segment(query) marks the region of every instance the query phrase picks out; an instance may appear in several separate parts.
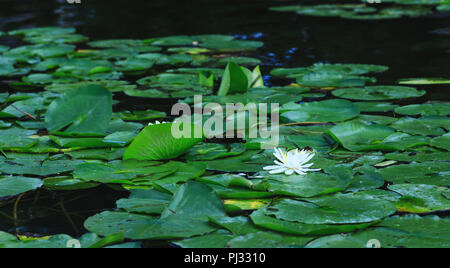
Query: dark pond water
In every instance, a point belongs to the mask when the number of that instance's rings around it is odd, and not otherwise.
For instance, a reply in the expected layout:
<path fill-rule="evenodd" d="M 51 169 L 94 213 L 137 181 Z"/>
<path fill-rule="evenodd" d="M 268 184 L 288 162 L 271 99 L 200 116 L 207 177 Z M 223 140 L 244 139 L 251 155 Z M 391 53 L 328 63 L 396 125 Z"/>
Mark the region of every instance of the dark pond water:
<path fill-rule="evenodd" d="M 317 3 L 318 1 L 229 0 L 191 0 L 187 1 L 171 0 L 82 0 L 81 4 L 70 5 L 64 0 L 0 0 L 0 32 L 18 28 L 56 25 L 77 27 L 78 31 L 94 40 L 112 38 L 146 38 L 182 34 L 209 34 L 218 33 L 235 35 L 243 39 L 257 39 L 265 43 L 265 47 L 258 51 L 259 58 L 264 61 L 263 70 L 267 72 L 276 66 L 292 67 L 309 65 L 317 62 L 381 64 L 391 66 L 390 71 L 377 78 L 381 83 L 393 83 L 398 79 L 410 77 L 450 77 L 450 35 L 439 35 L 431 32 L 435 30 L 450 27 L 450 13 L 412 19 L 381 20 L 365 21 L 299 16 L 292 13 L 278 13 L 267 10 L 271 6 L 304 3 Z M 99 210 L 113 208 L 116 199 L 123 195 L 104 186 L 105 188 L 73 193 L 52 193 L 41 191 L 38 196 L 27 196 L 19 204 L 17 210 L 19 219 L 23 222 L 19 227 L 23 231 L 44 234 L 62 233 L 75 234 L 82 231 L 81 226 L 84 218 L 95 213 Z M 423 100 L 450 100 L 447 85 L 422 87 L 429 92 Z M 11 215 L 14 210 L 14 202 L 0 210 L 0 229 L 12 231 L 14 221 L 4 214 Z M 2 44 L 15 45 L 13 40 L 2 39 Z M 72 223 L 66 216 L 67 211 L 71 215 Z M 265 77 L 267 81 L 271 83 L 271 77 Z"/>

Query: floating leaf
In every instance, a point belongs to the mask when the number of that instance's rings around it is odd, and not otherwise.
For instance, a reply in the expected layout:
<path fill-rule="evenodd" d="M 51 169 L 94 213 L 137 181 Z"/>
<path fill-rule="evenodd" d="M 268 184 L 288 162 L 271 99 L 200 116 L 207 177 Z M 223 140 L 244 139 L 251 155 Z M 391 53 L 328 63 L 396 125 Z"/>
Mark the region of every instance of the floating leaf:
<path fill-rule="evenodd" d="M 48 109 L 45 120 L 48 131 L 60 131 L 66 128 L 63 132 L 68 133 L 104 135 L 108 127 L 112 112 L 112 93 L 103 87 L 96 85 L 90 85 L 67 92 L 60 98 L 51 103 Z"/>
<path fill-rule="evenodd" d="M 340 124 L 331 128 L 329 132 L 335 140 L 342 144 L 344 148 L 353 151 L 385 150 L 404 150 L 413 147 L 428 144 L 428 140 L 424 137 L 418 136 L 413 136 L 403 133 L 397 133 L 391 128 L 381 125 L 368 125 L 352 122 Z"/>
<path fill-rule="evenodd" d="M 444 135 L 433 139 L 430 144 L 432 146 L 450 151 L 450 133 L 448 133 Z"/>
<path fill-rule="evenodd" d="M 450 200 L 444 197 L 443 194 L 446 193 L 448 194 L 449 189 L 448 188 L 429 185 L 415 184 L 399 184 L 395 185 L 392 185 L 388 187 L 391 190 L 400 193 L 402 196 L 400 200 L 396 203 L 397 208 L 400 212 L 419 213 L 423 213 L 439 211 L 446 210 L 450 209 Z"/>
<path fill-rule="evenodd" d="M 331 93 L 337 97 L 356 100 L 385 100 L 398 99 L 420 97 L 427 93 L 423 90 L 418 90 L 415 88 L 410 87 L 394 86 L 368 86 L 363 88 L 348 88 L 335 90 Z"/>
<path fill-rule="evenodd" d="M 424 85 L 443 84 L 450 84 L 450 80 L 449 79 L 441 78 L 409 78 L 407 79 L 403 79 L 399 80 L 398 84 L 409 85 Z"/>
<path fill-rule="evenodd" d="M 210 235 L 205 235 L 203 236 L 186 239 L 179 241 L 174 242 L 174 244 L 183 248 L 225 248 L 227 244 L 230 240 L 234 238 L 234 236 L 227 234 L 208 234 Z"/>
<path fill-rule="evenodd" d="M 275 232 L 257 232 L 237 237 L 228 242 L 227 245 L 228 248 L 300 248 L 305 246 L 312 238 L 308 237 L 304 237 L 285 235 L 279 234 Z"/>
<path fill-rule="evenodd" d="M 55 160 L 39 161 L 31 159 L 16 159 L 12 160 L 4 160 L 0 161 L 0 171 L 9 174 L 30 175 L 45 176 L 68 172 L 74 170 L 76 165 L 82 163 L 82 161 L 74 160 L 76 161 L 66 160 Z"/>
<path fill-rule="evenodd" d="M 76 190 L 93 188 L 98 186 L 100 184 L 86 182 L 81 180 L 70 177 L 52 177 L 50 178 L 46 178 L 44 181 L 44 185 L 48 188 L 54 190 Z"/>
<path fill-rule="evenodd" d="M 162 160 L 175 158 L 185 153 L 196 144 L 203 140 L 203 131 L 201 127 L 197 125 L 185 123 L 162 123 L 164 124 L 159 124 L 148 126 L 139 134 L 128 148 L 124 155 L 124 160 L 130 159 L 145 160 Z M 172 133 L 172 127 L 178 127 L 187 128 L 188 137 L 175 138 Z"/>
<path fill-rule="evenodd" d="M 422 117 L 418 119 L 407 117 L 401 118 L 389 126 L 399 131 L 415 135 L 426 135 L 439 136 L 445 134 L 446 130 L 450 130 L 450 119 L 446 117 L 432 116 L 428 117 Z"/>
<path fill-rule="evenodd" d="M 247 76 L 242 67 L 233 62 L 229 62 L 227 66 L 224 73 L 220 87 L 217 94 L 219 96 L 225 96 L 229 93 L 237 93 L 246 92 L 249 87 L 249 80 Z"/>
<path fill-rule="evenodd" d="M 354 105 L 350 102 L 345 100 L 324 100 L 326 101 L 314 102 L 310 102 L 304 103 L 297 105 L 291 105 L 287 108 L 281 107 L 280 110 L 290 110 L 281 114 L 281 116 L 287 118 L 291 121 L 296 122 L 335 122 L 344 121 L 355 117 L 359 115 L 359 109 Z"/>
<path fill-rule="evenodd" d="M 375 238 L 381 248 L 425 248 L 448 247 L 450 244 L 445 226 L 448 225 L 448 219 L 442 219 L 436 216 L 420 217 L 416 215 L 408 215 L 406 216 L 394 216 L 386 219 L 379 225 L 384 227 L 372 228 L 351 234 L 342 234 L 322 237 L 315 240 L 307 245 L 308 248 L 364 248 L 378 246 L 369 242 Z"/>
<path fill-rule="evenodd" d="M 296 235 L 323 235 L 339 233 L 351 232 L 359 229 L 363 229 L 368 227 L 372 225 L 371 223 L 367 223 L 359 224 L 348 225 L 318 224 L 307 224 L 303 223 L 280 220 L 276 218 L 265 215 L 261 210 L 259 210 L 252 213 L 250 217 L 257 226 L 279 232 L 291 234 Z"/>
<path fill-rule="evenodd" d="M 405 115 L 409 115 L 413 116 L 417 115 L 428 116 L 443 116 L 450 115 L 450 107 L 448 104 L 444 103 L 435 103 L 431 104 L 414 104 L 400 107 L 395 109 L 395 112 L 399 114 Z"/>
<path fill-rule="evenodd" d="M 43 181 L 39 179 L 34 178 L 20 177 L 2 177 L 0 180 L 0 199 L 6 197 L 10 196 L 14 196 L 22 193 L 37 189 L 43 185 Z"/>
<path fill-rule="evenodd" d="M 386 112 L 391 111 L 395 109 L 400 106 L 391 103 L 385 102 L 353 102 L 353 104 L 357 106 L 360 110 L 362 112 Z"/>
<path fill-rule="evenodd" d="M 328 194 L 345 190 L 349 182 L 349 181 L 341 178 L 320 173 L 310 173 L 304 176 L 298 175 L 284 176 L 286 175 L 270 175 L 265 173 L 259 174 L 265 178 L 259 185 L 257 184 L 252 188 L 259 190 L 263 190 L 274 193 L 280 196 L 289 195 L 287 196 L 304 197 L 311 197 Z"/>
<path fill-rule="evenodd" d="M 349 194 L 337 194 L 335 195 L 312 199 L 307 202 L 285 199 L 281 200 L 266 210 L 266 215 L 273 215 L 277 218 L 283 220 L 308 224 L 345 224 L 368 223 L 381 219 L 395 213 L 396 210 L 394 205 L 387 201 L 373 198 L 369 195 L 365 196 L 361 195 L 360 196 Z"/>

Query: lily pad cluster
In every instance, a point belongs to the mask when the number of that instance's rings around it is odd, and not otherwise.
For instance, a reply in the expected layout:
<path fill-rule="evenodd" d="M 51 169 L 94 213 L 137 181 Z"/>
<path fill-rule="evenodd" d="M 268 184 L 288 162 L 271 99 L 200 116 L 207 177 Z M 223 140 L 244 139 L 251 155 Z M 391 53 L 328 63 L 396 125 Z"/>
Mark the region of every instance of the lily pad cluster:
<path fill-rule="evenodd" d="M 0 49 L 0 78 L 7 86 L 0 95 L 0 207 L 12 201 L 20 203 L 21 198 L 39 189 L 59 193 L 107 186 L 127 196 L 117 200 L 115 209 L 94 213 L 83 222 L 85 234 L 77 238 L 81 247 L 133 247 L 169 245 L 175 247 L 367 247 L 369 239 L 378 239 L 382 247 L 450 247 L 447 213 L 450 208 L 449 103 L 422 100 L 427 91 L 413 86 L 379 85 L 376 78 L 389 69 L 386 65 L 322 63 L 296 68 L 259 69 L 254 50 L 262 46 L 262 42 L 242 40 L 224 35 L 176 36 L 138 40 L 133 39 L 97 40 L 86 43 L 87 37 L 77 34 L 73 28 L 48 27 L 12 31 L 8 33 L 28 43 L 23 46 Z M 203 106 L 213 102 L 223 106 L 229 103 L 280 103 L 280 143 L 272 145 L 288 150 L 299 148 L 315 152 L 313 168 L 321 170 L 303 175 L 270 174 L 263 168 L 273 164 L 273 151 L 261 145 L 271 145 L 271 139 L 246 138 L 235 140 L 208 138 L 201 126 L 203 122 L 182 123 L 167 115 L 158 104 L 168 100 L 193 106 L 196 94 L 203 95 Z M 65 247 L 74 237 L 62 234 L 31 238 L 18 232 L 10 233 L 0 231 L 0 247 Z M 280 85 L 267 87 L 261 78 L 265 71 L 278 78 Z M 187 128 L 194 135 L 178 138 L 173 136 L 173 127 Z M 131 100 L 148 102 L 143 108 L 134 110 L 122 103 Z M 243 112 L 235 116 L 245 121 L 249 114 Z"/>
<path fill-rule="evenodd" d="M 412 17 L 412 18 L 429 15 L 438 12 L 444 12 L 449 10 L 449 2 L 446 0 L 422 0 L 418 1 L 414 0 L 383 0 L 379 2 L 375 2 L 371 3 L 366 0 L 360 1 L 352 1 L 355 3 L 334 3 L 311 5 L 296 5 L 271 7 L 270 10 L 280 12 L 294 12 L 300 15 L 324 17 L 337 17 L 345 19 L 362 20 L 371 20 L 394 19 L 405 17 Z"/>

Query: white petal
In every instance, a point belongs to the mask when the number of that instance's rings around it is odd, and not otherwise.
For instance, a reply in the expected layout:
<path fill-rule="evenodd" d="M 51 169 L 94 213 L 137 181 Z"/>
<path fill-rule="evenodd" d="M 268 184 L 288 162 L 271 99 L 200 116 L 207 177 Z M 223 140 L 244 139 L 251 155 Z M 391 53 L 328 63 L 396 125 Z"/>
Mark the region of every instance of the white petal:
<path fill-rule="evenodd" d="M 266 170 L 271 170 L 278 169 L 281 167 L 278 165 L 274 165 L 270 166 L 267 166 L 262 169 Z"/>
<path fill-rule="evenodd" d="M 270 174 L 276 174 L 285 172 L 286 168 L 283 167 L 281 168 L 269 171 Z"/>
<path fill-rule="evenodd" d="M 293 174 L 294 172 L 294 170 L 292 169 L 287 169 L 285 172 L 286 176 L 287 174 L 288 176 Z"/>
<path fill-rule="evenodd" d="M 306 159 L 308 155 L 305 150 L 303 150 L 297 155 L 296 160 L 297 162 L 301 164 L 305 162 L 304 159 Z"/>
<path fill-rule="evenodd" d="M 315 155 L 314 153 L 312 154 L 307 155 L 307 157 L 303 160 L 302 164 L 309 162 Z"/>
<path fill-rule="evenodd" d="M 285 162 L 285 159 L 283 157 L 283 151 L 282 153 L 281 149 L 279 149 L 275 148 L 275 153 L 273 154 L 279 161 L 284 162 Z"/>
<path fill-rule="evenodd" d="M 310 164 L 306 164 L 302 165 L 302 168 L 308 168 L 312 166 L 313 165 L 315 164 L 311 163 Z"/>
<path fill-rule="evenodd" d="M 306 172 L 303 171 L 299 169 L 295 169 L 295 172 L 300 175 L 306 175 Z"/>

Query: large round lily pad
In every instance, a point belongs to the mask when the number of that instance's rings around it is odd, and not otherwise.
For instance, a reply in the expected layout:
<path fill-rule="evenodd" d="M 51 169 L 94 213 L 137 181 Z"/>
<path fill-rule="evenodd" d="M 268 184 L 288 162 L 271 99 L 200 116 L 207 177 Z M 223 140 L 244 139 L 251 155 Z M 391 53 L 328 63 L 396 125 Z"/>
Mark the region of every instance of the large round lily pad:
<path fill-rule="evenodd" d="M 89 85 L 72 90 L 50 104 L 45 119 L 47 129 L 51 131 L 61 131 L 65 128 L 64 132 L 68 133 L 87 134 L 92 134 L 101 135 L 106 133 L 112 113 L 112 96 L 111 92 L 102 86 L 94 85 Z"/>
<path fill-rule="evenodd" d="M 412 87 L 394 86 L 369 86 L 362 88 L 349 88 L 339 89 L 332 92 L 333 95 L 337 97 L 356 100 L 384 100 L 399 99 L 419 97 L 423 96 L 426 92 L 423 90 L 418 90 Z"/>
<path fill-rule="evenodd" d="M 17 195 L 22 193 L 25 192 L 36 189 L 42 186 L 43 185 L 43 181 L 39 179 L 34 178 L 20 177 L 2 177 L 4 178 L 0 178 L 0 198 Z"/>
<path fill-rule="evenodd" d="M 395 213 L 396 209 L 392 203 L 384 200 L 374 198 L 369 195 L 365 196 L 361 195 L 343 194 L 337 194 L 335 195 L 312 199 L 308 202 L 286 199 L 279 201 L 274 205 L 267 209 L 267 214 L 272 215 L 279 219 L 295 222 L 299 222 L 309 224 L 345 224 L 366 223 L 375 221 L 383 218 Z"/>
<path fill-rule="evenodd" d="M 124 155 L 124 160 L 130 159 L 145 160 L 158 160 L 173 159 L 185 153 L 196 144 L 203 140 L 203 130 L 200 126 L 192 124 L 184 123 L 179 124 L 175 123 L 163 123 L 161 124 L 151 125 L 146 127 L 135 139 L 131 145 L 129 146 Z M 188 134 L 177 138 L 172 132 L 172 127 L 176 128 L 178 126 L 178 130 L 186 128 Z"/>
<path fill-rule="evenodd" d="M 344 100 L 324 100 L 326 101 L 304 103 L 297 105 L 290 105 L 285 109 L 281 106 L 281 110 L 287 110 L 287 112 L 282 113 L 281 116 L 286 118 L 294 122 L 335 122 L 344 121 L 355 117 L 359 115 L 359 109 L 352 102 Z"/>
<path fill-rule="evenodd" d="M 425 213 L 446 210 L 450 210 L 450 200 L 444 197 L 444 194 L 449 194 L 449 189 L 444 187 L 440 187 L 431 185 L 415 184 L 398 184 L 389 186 L 389 190 L 390 189 L 401 194 L 402 198 L 396 203 L 397 208 L 400 212 L 421 213 Z"/>

